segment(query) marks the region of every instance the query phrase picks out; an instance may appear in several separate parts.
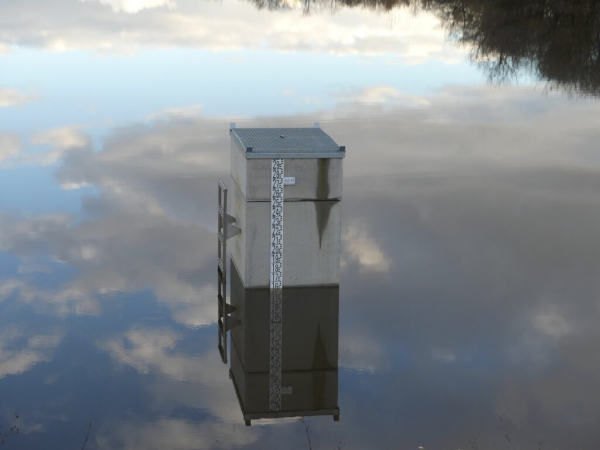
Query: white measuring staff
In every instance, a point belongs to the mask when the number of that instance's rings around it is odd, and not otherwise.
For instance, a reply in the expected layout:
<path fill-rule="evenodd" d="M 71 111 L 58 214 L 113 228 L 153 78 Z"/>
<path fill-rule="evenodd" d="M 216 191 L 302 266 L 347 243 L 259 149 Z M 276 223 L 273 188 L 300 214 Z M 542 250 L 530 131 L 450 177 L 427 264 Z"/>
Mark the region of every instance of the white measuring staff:
<path fill-rule="evenodd" d="M 270 356 L 269 379 L 269 407 L 271 411 L 281 411 L 282 347 L 282 303 L 283 241 L 283 215 L 284 193 L 284 159 L 273 159 L 271 169 L 271 211 L 270 266 Z"/>

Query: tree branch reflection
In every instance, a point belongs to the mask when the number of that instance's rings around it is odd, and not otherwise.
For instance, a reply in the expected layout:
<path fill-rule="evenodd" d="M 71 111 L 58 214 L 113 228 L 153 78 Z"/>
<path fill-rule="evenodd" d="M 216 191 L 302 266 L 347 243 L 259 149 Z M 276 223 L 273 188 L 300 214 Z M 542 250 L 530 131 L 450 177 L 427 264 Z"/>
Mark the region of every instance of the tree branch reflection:
<path fill-rule="evenodd" d="M 470 58 L 487 73 L 492 83 L 506 83 L 518 80 L 519 75 L 529 74 L 545 82 L 549 90 L 557 89 L 580 95 L 600 95 L 600 3 L 595 0 L 568 1 L 564 0 L 331 0 L 302 0 L 304 13 L 311 13 L 311 5 L 325 9 L 336 10 L 341 7 L 360 8 L 389 12 L 398 7 L 409 7 L 434 13 L 442 22 L 448 33 L 448 39 L 467 46 L 471 49 Z M 298 6 L 292 0 L 250 0 L 260 9 L 280 10 Z"/>

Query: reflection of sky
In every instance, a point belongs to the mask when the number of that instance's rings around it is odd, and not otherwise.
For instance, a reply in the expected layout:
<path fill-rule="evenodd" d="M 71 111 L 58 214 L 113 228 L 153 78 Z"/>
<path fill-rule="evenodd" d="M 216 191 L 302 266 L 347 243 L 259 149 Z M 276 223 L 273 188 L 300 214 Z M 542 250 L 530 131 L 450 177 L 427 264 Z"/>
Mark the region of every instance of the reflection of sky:
<path fill-rule="evenodd" d="M 7 51 L 1 58 L 0 87 L 0 258 L 0 424 L 5 428 L 18 410 L 21 434 L 7 439 L 7 448 L 77 448 L 92 421 L 90 448 L 279 448 L 283 439 L 294 449 L 307 446 L 305 426 L 293 419 L 274 426 L 243 427 L 235 394 L 215 347 L 215 179 L 228 173 L 228 124 L 310 126 L 315 119 L 349 152 L 345 162 L 340 337 L 340 422 L 307 418 L 314 448 L 418 448 L 466 448 L 474 438 L 481 448 L 506 448 L 505 431 L 520 447 L 567 448 L 576 440 L 583 449 L 598 441 L 598 304 L 600 255 L 598 229 L 598 104 L 520 87 L 490 87 L 449 43 L 432 18 L 395 11 L 393 16 L 356 9 L 301 17 L 301 11 L 259 12 L 251 4 L 112 0 L 81 2 L 0 2 L 0 43 Z M 504 414 L 505 432 L 495 413 Z"/>
<path fill-rule="evenodd" d="M 30 0 L 17 4 L 1 4 L 0 43 L 6 52 L 0 58 L 2 68 L 0 78 L 0 106 L 0 120 L 0 167 L 7 165 L 5 140 L 10 138 L 30 153 L 43 152 L 48 144 L 35 142 L 35 136 L 53 129 L 76 127 L 83 129 L 96 146 L 112 126 L 148 120 L 163 111 L 232 118 L 323 111 L 339 103 L 357 101 L 347 95 L 366 87 L 379 88 L 379 94 L 359 100 L 365 102 L 380 102 L 392 97 L 428 94 L 446 84 L 474 83 L 482 76 L 463 59 L 464 52 L 446 44 L 443 30 L 432 15 L 422 13 L 414 15 L 406 9 L 385 13 L 343 9 L 305 16 L 300 9 L 270 13 L 257 10 L 251 3 L 229 1 L 224 3 L 181 1 L 167 5 L 153 1 L 108 2 L 57 0 L 43 3 Z M 2 207 L 19 210 L 46 211 L 56 207 L 73 211 L 80 196 L 73 193 L 62 196 L 51 180 L 51 170 L 41 174 L 39 168 L 22 167 L 3 177 L 3 185 L 13 177 L 31 179 L 27 189 L 2 201 Z"/>
<path fill-rule="evenodd" d="M 316 53 L 282 53 L 271 51 L 249 50 L 227 51 L 216 53 L 205 50 L 178 49 L 174 50 L 145 50 L 131 56 L 111 55 L 95 55 L 83 52 L 51 53 L 29 50 L 18 50 L 1 58 L 12 70 L 2 76 L 2 84 L 38 94 L 38 100 L 9 114 L 5 111 L 2 115 L 3 128 L 27 132 L 32 125 L 41 129 L 76 123 L 105 128 L 112 124 L 142 119 L 164 109 L 197 105 L 208 115 L 215 116 L 281 114 L 312 111 L 332 106 L 345 91 L 365 86 L 390 86 L 403 93 L 422 94 L 442 86 L 442 80 L 438 74 L 444 72 L 443 84 L 462 84 L 475 82 L 479 77 L 477 71 L 464 64 L 447 64 L 434 60 L 415 65 L 390 64 L 389 56 L 334 56 Z M 67 75 L 72 69 L 78 74 L 74 79 Z M 44 71 L 36 70 L 43 60 Z"/>
<path fill-rule="evenodd" d="M 323 127 L 347 146 L 343 234 L 340 359 L 340 423 L 310 420 L 314 440 L 333 447 L 341 440 L 361 448 L 401 441 L 411 446 L 463 445 L 473 438 L 502 441 L 495 412 L 505 414 L 510 434 L 529 444 L 544 439 L 566 444 L 575 429 L 586 443 L 596 439 L 596 399 L 582 393 L 597 391 L 593 358 L 596 329 L 599 253 L 597 245 L 597 166 L 592 152 L 596 139 L 597 104 L 573 102 L 561 96 L 546 98 L 525 89 L 470 88 L 441 91 L 419 108 L 346 106 L 331 110 Z M 302 426 L 293 421 L 277 427 L 241 428 L 235 395 L 214 347 L 213 213 L 214 178 L 227 171 L 227 122 L 200 117 L 179 119 L 174 117 L 111 131 L 98 152 L 85 147 L 67 151 L 55 173 L 58 184 L 93 185 L 98 192 L 82 196 L 82 221 L 59 212 L 22 216 L 5 212 L 0 242 L 5 253 L 2 313 L 13 325 L 3 344 L 4 382 L 13 393 L 6 402 L 26 416 L 24 442 L 34 443 L 67 435 L 75 441 L 74 428 L 84 433 L 88 419 L 95 423 L 94 443 L 101 448 L 162 448 L 175 441 L 175 448 L 227 448 L 238 443 L 267 449 L 283 438 L 305 445 Z M 306 115 L 247 122 L 257 124 L 310 123 Z M 32 392 L 44 401 L 17 396 L 36 378 L 46 383 Z M 554 130 L 550 137 L 538 130 Z"/>
<path fill-rule="evenodd" d="M 224 3 L 180 1 L 174 9 L 150 8 L 135 14 L 117 13 L 94 2 L 70 2 L 59 0 L 41 5 L 29 0 L 17 6 L 6 5 L 4 15 L 6 23 L 17 22 L 24 14 L 31 18 L 23 28 L 7 27 L 0 36 L 10 51 L 2 57 L 4 66 L 12 69 L 2 73 L 1 84 L 39 97 L 36 103 L 1 116 L 3 126 L 22 132 L 77 123 L 93 124 L 96 128 L 143 118 L 166 108 L 197 105 L 208 115 L 260 115 L 311 111 L 332 105 L 340 92 L 364 86 L 391 86 L 403 93 L 424 93 L 448 83 L 459 84 L 474 82 L 480 75 L 463 60 L 464 52 L 445 44 L 444 31 L 431 15 L 423 13 L 412 15 L 406 8 L 388 14 L 351 9 L 305 16 L 299 11 L 265 13 L 249 4 L 229 1 Z M 61 13 L 67 6 L 71 10 L 68 18 Z M 70 49 L 67 53 L 55 50 Z"/>

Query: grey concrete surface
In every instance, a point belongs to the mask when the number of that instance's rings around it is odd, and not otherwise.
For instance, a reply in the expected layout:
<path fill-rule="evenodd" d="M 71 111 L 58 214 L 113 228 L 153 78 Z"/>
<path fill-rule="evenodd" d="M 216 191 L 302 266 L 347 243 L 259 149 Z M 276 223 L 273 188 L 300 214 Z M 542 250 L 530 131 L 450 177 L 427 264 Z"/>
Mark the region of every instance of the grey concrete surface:
<path fill-rule="evenodd" d="M 276 413 L 269 410 L 269 359 L 270 289 L 246 289 L 233 262 L 230 263 L 231 284 L 231 304 L 236 308 L 231 316 L 240 319 L 240 325 L 231 331 L 231 373 L 245 418 L 272 417 L 285 416 L 292 412 L 298 415 L 339 414 L 338 404 L 339 286 L 324 287 L 284 288 L 283 295 L 282 376 L 282 387 L 291 388 L 291 394 L 282 394 L 282 410 Z"/>
<path fill-rule="evenodd" d="M 298 415 L 312 415 L 321 411 L 325 414 L 339 413 L 338 406 L 338 369 L 328 370 L 290 371 L 282 371 L 282 385 L 292 389 L 292 393 L 282 395 L 282 406 L 280 414 L 284 416 L 286 412 L 292 411 L 303 413 Z M 237 353 L 236 348 L 232 346 L 231 357 L 231 371 L 243 413 L 247 415 L 253 414 L 257 415 L 278 416 L 269 410 L 269 376 L 268 372 L 252 373 L 245 372 Z"/>
<path fill-rule="evenodd" d="M 285 160 L 284 165 L 285 176 L 296 177 L 296 184 L 285 186 L 284 200 L 317 200 L 342 199 L 343 159 L 304 159 L 290 158 Z M 231 175 L 246 201 L 270 201 L 271 189 L 271 159 L 246 159 L 245 151 L 241 149 L 237 143 L 232 141 L 231 146 Z"/>
<path fill-rule="evenodd" d="M 283 319 L 282 328 L 282 371 L 337 369 L 338 364 L 339 306 L 339 286 L 334 286 L 320 287 L 284 288 L 283 292 L 282 315 Z M 242 324 L 231 331 L 231 339 L 246 373 L 269 372 L 269 350 L 270 292 L 269 288 L 257 289 L 246 289 L 233 262 L 230 266 L 231 284 L 231 303 L 236 309 L 231 315 L 240 320 Z"/>
<path fill-rule="evenodd" d="M 334 285 L 339 284 L 339 265 L 341 242 L 341 201 L 286 201 L 284 207 L 283 286 L 288 287 Z M 235 262 L 246 288 L 269 287 L 270 241 L 270 202 L 247 202 L 236 185 L 229 189 L 230 207 L 229 211 L 236 219 L 237 225 L 242 229 L 242 233 L 229 240 L 228 245 L 231 257 Z"/>

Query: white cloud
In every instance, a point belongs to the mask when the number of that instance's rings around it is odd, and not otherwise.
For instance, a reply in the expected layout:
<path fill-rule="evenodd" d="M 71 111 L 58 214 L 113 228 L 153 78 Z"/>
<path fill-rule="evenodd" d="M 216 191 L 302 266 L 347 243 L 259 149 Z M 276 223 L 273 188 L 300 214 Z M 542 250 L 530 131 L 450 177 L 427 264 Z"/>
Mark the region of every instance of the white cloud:
<path fill-rule="evenodd" d="M 76 183 L 72 182 L 66 182 L 61 184 L 61 189 L 64 190 L 76 190 L 91 186 L 86 182 L 80 182 Z"/>
<path fill-rule="evenodd" d="M 391 86 L 384 86 L 376 86 L 363 89 L 357 93 L 348 95 L 340 94 L 337 96 L 341 99 L 355 103 L 374 104 L 382 104 L 387 103 L 392 104 L 395 106 L 413 106 L 417 107 L 430 105 L 430 101 L 426 97 L 403 94 L 398 90 Z"/>
<path fill-rule="evenodd" d="M 124 364 L 130 365 L 142 374 L 146 374 L 152 369 L 157 369 L 171 378 L 178 380 L 191 380 L 201 375 L 202 367 L 197 360 L 181 355 L 173 354 L 172 351 L 181 337 L 167 329 L 155 329 L 151 330 L 135 329 L 130 331 L 122 338 L 111 339 L 100 344 L 101 348 L 105 349 L 113 358 Z"/>
<path fill-rule="evenodd" d="M 303 15 L 301 2 L 290 2 L 286 10 L 272 11 L 259 10 L 251 2 L 231 0 L 221 2 L 178 0 L 176 9 L 172 0 L 100 0 L 111 8 L 97 8 L 92 1 L 74 3 L 68 0 L 56 0 L 40 3 L 29 0 L 22 0 L 8 8 L 0 8 L 0 12 L 5 20 L 18 22 L 20 17 L 29 17 L 26 25 L 3 30 L 0 36 L 0 42 L 18 46 L 36 46 L 58 51 L 81 49 L 124 53 L 135 52 L 142 48 L 190 47 L 215 51 L 250 49 L 368 56 L 389 55 L 409 63 L 420 63 L 431 60 L 450 62 L 462 60 L 467 51 L 446 45 L 446 36 L 434 15 L 423 11 L 416 13 L 407 8 L 399 8 L 394 11 L 396 25 L 390 25 L 389 15 L 364 8 L 341 8 L 332 12 L 327 7 L 311 15 Z M 137 12 L 143 10 L 144 14 L 115 14 L 114 11 Z M 62 13 L 68 7 L 69 15 Z"/>
<path fill-rule="evenodd" d="M 122 190 L 120 197 L 110 191 L 106 195 L 108 217 L 76 224 L 67 216 L 57 215 L 41 216 L 35 219 L 23 219 L 5 215 L 1 217 L 3 226 L 0 230 L 0 251 L 9 251 L 26 259 L 36 255 L 78 268 L 78 276 L 53 288 L 38 287 L 25 278 L 7 279 L 0 283 L 0 299 L 14 293 L 23 302 L 45 310 L 49 306 L 58 314 L 99 314 L 101 299 L 112 296 L 116 292 L 136 292 L 151 288 L 157 301 L 167 305 L 172 311 L 174 319 L 185 325 L 195 327 L 212 324 L 216 318 L 215 289 L 214 284 L 203 284 L 202 279 L 191 278 L 186 274 L 198 270 L 210 255 L 208 248 L 212 234 L 201 226 L 181 223 L 147 207 L 143 202 L 150 202 L 162 211 L 155 199 L 129 195 L 129 190 Z M 156 248 L 156 244 L 165 245 L 161 251 Z"/>
<path fill-rule="evenodd" d="M 358 262 L 363 270 L 367 271 L 386 272 L 389 270 L 391 261 L 378 244 L 369 234 L 368 230 L 365 225 L 358 222 L 353 222 L 347 226 L 342 237 L 345 251 L 351 259 Z"/>
<path fill-rule="evenodd" d="M 21 149 L 21 145 L 19 140 L 16 136 L 9 134 L 0 133 L 0 163 L 13 158 L 17 156 Z"/>
<path fill-rule="evenodd" d="M 73 152 L 57 172 L 58 181 L 65 187 L 95 186 L 98 194 L 86 200 L 84 207 L 93 219 L 78 222 L 65 215 L 30 218 L 1 217 L 0 249 L 22 257 L 45 255 L 76 268 L 73 278 L 52 289 L 32 286 L 21 280 L 13 280 L 11 290 L 16 290 L 23 302 L 53 305 L 58 313 L 96 314 L 100 310 L 101 300 L 116 293 L 150 290 L 158 301 L 168 306 L 175 320 L 188 326 L 203 326 L 215 322 L 214 281 L 212 277 L 192 276 L 213 266 L 214 213 L 213 182 L 218 173 L 226 174 L 229 155 L 221 150 L 228 147 L 227 123 L 200 116 L 186 120 L 159 120 L 148 125 L 119 128 L 106 137 L 101 151 L 92 151 L 88 148 Z M 598 165 L 596 147 L 600 105 L 593 102 L 577 103 L 560 96 L 540 98 L 539 93 L 521 89 L 505 89 L 502 97 L 495 88 L 444 89 L 428 97 L 430 104 L 427 108 L 391 108 L 375 120 L 365 120 L 365 109 L 339 109 L 323 113 L 319 116 L 326 131 L 349 150 L 344 169 L 346 179 L 351 179 L 344 192 L 364 195 L 392 179 L 401 184 L 408 177 L 442 173 L 446 177 L 460 169 L 472 175 L 468 168 L 477 163 L 477 173 L 508 167 L 524 167 L 541 159 L 550 167 L 563 163 L 589 171 Z M 424 245 L 408 240 L 401 259 L 393 260 L 393 242 L 386 242 L 363 219 L 347 221 L 343 231 L 343 264 L 355 264 L 359 271 L 387 273 L 397 264 L 426 260 L 415 248 L 422 252 Z M 75 126 L 75 132 L 41 133 L 36 139 L 61 149 L 87 142 Z M 311 125 L 315 117 L 291 116 L 243 122 L 245 126 Z M 441 234 L 446 225 L 429 213 L 418 219 Z M 421 194 L 440 188 L 438 184 L 416 184 Z M 415 184 L 406 183 L 400 194 L 408 195 Z"/>
<path fill-rule="evenodd" d="M 21 163 L 32 164 L 50 165 L 56 163 L 64 156 L 67 151 L 75 149 L 81 149 L 87 147 L 90 143 L 89 139 L 81 130 L 79 126 L 72 125 L 53 129 L 35 134 L 31 137 L 31 143 L 50 147 L 41 153 L 23 155 L 21 159 Z"/>
<path fill-rule="evenodd" d="M 77 283 L 69 284 L 58 289 L 44 289 L 28 283 L 21 278 L 17 279 L 8 279 L 0 283 L 0 301 L 5 300 L 9 295 L 13 294 L 18 295 L 19 300 L 25 304 L 29 304 L 49 306 L 53 306 L 53 312 L 60 316 L 64 316 L 72 314 L 87 315 L 96 315 L 99 311 L 99 305 L 97 300 L 94 296 L 95 292 L 90 292 L 84 288 L 80 287 Z"/>
<path fill-rule="evenodd" d="M 387 367 L 389 360 L 387 353 L 382 345 L 373 339 L 372 335 L 364 333 L 353 333 L 351 334 L 346 334 L 339 344 L 339 366 L 348 369 L 360 372 L 368 372 L 372 373 Z"/>
<path fill-rule="evenodd" d="M 11 294 L 20 287 L 20 282 L 16 280 L 12 279 L 13 280 L 3 280 L 0 284 L 0 301 L 4 300 Z"/>
<path fill-rule="evenodd" d="M 350 241 L 349 257 L 366 267 L 388 267 L 405 258 L 404 239 L 432 254 L 420 273 L 394 273 L 396 292 L 376 292 L 381 285 L 361 284 L 360 276 L 346 279 L 352 310 L 361 322 L 375 324 L 377 339 L 367 340 L 364 332 L 340 341 L 340 364 L 355 370 L 378 371 L 390 358 L 382 349 L 400 340 L 410 350 L 441 348 L 437 353 L 419 352 L 429 360 L 431 355 L 442 361 L 463 360 L 450 349 L 474 346 L 502 363 L 507 346 L 524 347 L 523 329 L 529 330 L 546 344 L 548 335 L 565 336 L 571 327 L 568 320 L 546 310 L 536 319 L 526 313 L 539 299 L 540 290 L 569 292 L 569 314 L 588 314 L 591 329 L 598 330 L 596 318 L 589 309 L 591 287 L 597 280 L 597 228 L 597 190 L 593 183 L 598 172 L 597 135 L 598 106 L 545 98 L 520 90 L 506 90 L 503 95 L 483 89 L 465 89 L 433 96 L 430 108 L 415 113 L 395 109 L 378 121 L 368 121 L 359 111 L 324 122 L 324 128 L 350 147 L 345 163 L 351 180 L 345 188 L 349 224 L 356 217 L 370 217 L 372 222 L 357 222 L 344 234 Z M 100 194 L 93 202 L 94 217 L 85 223 L 52 224 L 31 218 L 13 228 L 3 216 L 0 238 L 12 253 L 48 252 L 76 268 L 71 294 L 153 290 L 177 312 L 192 308 L 194 293 L 212 294 L 189 281 L 202 271 L 213 273 L 214 233 L 205 234 L 198 222 L 180 220 L 181 210 L 214 210 L 214 170 L 228 170 L 222 160 L 207 158 L 210 163 L 188 163 L 195 157 L 188 144 L 206 138 L 193 152 L 227 148 L 226 126 L 219 123 L 205 130 L 206 119 L 199 119 L 187 128 L 173 122 L 116 132 L 107 140 L 103 152 L 84 152 L 69 160 L 59 178 L 66 182 L 86 180 L 99 187 Z M 222 365 L 218 374 L 213 360 L 179 349 L 179 335 L 169 330 L 134 329 L 128 335 L 111 337 L 103 347 L 119 364 L 175 381 L 182 404 L 213 411 L 209 405 L 221 405 L 222 398 L 207 400 L 206 395 L 235 395 Z M 132 421 L 115 428 L 117 445 L 105 444 L 104 448 L 151 448 L 165 443 L 147 427 L 180 435 L 171 440 L 182 448 L 204 445 L 187 422 L 176 424 L 165 418 L 149 422 Z M 502 165 L 520 167 L 501 179 L 489 179 L 478 170 L 468 171 L 469 177 L 454 177 L 451 171 L 441 171 L 432 177 L 403 178 L 424 161 L 424 169 L 444 169 L 446 159 L 461 163 L 477 160 L 483 169 L 496 168 L 498 155 L 505 155 Z M 556 383 L 539 389 L 540 397 L 565 396 L 559 410 L 593 391 L 588 383 L 564 396 L 564 377 L 557 377 Z M 565 345 L 562 357 L 587 359 L 595 364 L 596 339 L 588 339 L 589 353 Z M 547 160 L 551 170 L 524 171 L 525 162 Z M 86 244 L 101 249 L 93 259 L 81 258 Z M 430 371 L 430 380 L 419 377 L 428 371 L 416 373 L 425 389 L 440 378 Z M 554 171 L 564 159 L 574 162 L 575 170 Z M 529 352 L 513 372 L 533 366 Z M 398 237 L 387 242 L 377 234 L 379 226 L 387 226 L 387 236 Z M 597 369 L 586 366 L 572 379 L 579 380 Z M 219 417 L 240 417 L 239 410 L 219 412 Z M 386 210 L 385 224 L 370 212 Z M 206 175 L 209 197 L 203 198 L 202 179 Z M 188 389 L 194 378 L 207 389 Z M 378 194 L 369 198 L 364 186 L 374 186 Z M 287 121 L 299 123 L 306 117 L 286 117 Z M 539 130 L 554 130 L 551 140 Z M 193 323 L 204 321 L 201 308 Z M 174 398 L 163 390 L 162 395 L 165 402 Z M 182 207 L 178 209 L 175 201 L 183 195 Z M 207 270 L 203 265 L 204 258 L 212 260 Z M 365 294 L 378 304 L 364 302 Z M 208 249 L 197 244 L 206 241 Z"/>
<path fill-rule="evenodd" d="M 542 160 L 545 166 L 568 165 L 586 168 L 597 164 L 598 156 L 591 149 L 600 125 L 600 104 L 592 101 L 572 102 L 563 94 L 544 94 L 538 90 L 520 87 L 504 87 L 480 85 L 471 87 L 446 87 L 420 100 L 418 109 L 408 102 L 376 104 L 372 102 L 367 112 L 353 102 L 365 94 L 365 90 L 335 94 L 342 99 L 353 99 L 350 103 L 341 102 L 337 109 L 321 116 L 322 123 L 327 123 L 327 130 L 337 142 L 349 149 L 377 149 L 377 158 L 373 158 L 371 150 L 356 152 L 344 163 L 344 176 L 386 175 L 447 174 L 471 170 L 475 165 L 493 169 L 521 167 L 539 167 Z M 393 90 L 377 90 L 374 99 L 387 99 Z M 352 127 L 338 121 L 344 113 L 346 122 L 352 121 Z M 378 119 L 365 119 L 365 113 Z"/>
<path fill-rule="evenodd" d="M 26 333 L 16 327 L 8 327 L 0 331 L 0 379 L 8 375 L 17 375 L 27 371 L 37 364 L 51 360 L 53 351 L 63 339 L 59 333 L 49 334 L 36 334 Z"/>
<path fill-rule="evenodd" d="M 236 448 L 253 443 L 257 440 L 259 432 L 255 429 L 239 429 L 234 433 L 230 424 L 219 423 L 208 420 L 200 423 L 195 423 L 180 419 L 164 418 L 149 422 L 118 424 L 115 430 L 108 430 L 108 436 L 98 437 L 99 449 L 125 448 L 132 450 L 157 450 L 170 449 L 185 450 L 208 449 L 225 449 Z"/>
<path fill-rule="evenodd" d="M 0 88 L 0 107 L 4 107 L 19 106 L 30 102 L 35 100 L 36 96 L 26 95 L 15 89 L 4 88 Z M 3 48 L 0 43 L 0 55 L 2 52 Z"/>
<path fill-rule="evenodd" d="M 192 424 L 174 419 L 160 419 L 152 423 L 136 424 L 134 420 L 108 427 L 98 440 L 99 448 L 158 449 L 168 448 L 186 449 L 207 448 L 229 448 L 254 442 L 259 434 L 257 429 L 243 428 L 234 434 L 230 433 L 231 425 L 224 427 L 223 423 L 239 422 L 242 417 L 236 396 L 227 374 L 227 368 L 220 363 L 218 354 L 211 345 L 202 352 L 190 351 L 187 345 L 180 345 L 184 336 L 168 328 L 154 328 L 134 327 L 128 331 L 98 342 L 98 347 L 106 352 L 118 366 L 132 368 L 142 375 L 151 375 L 143 378 L 149 395 L 155 403 L 161 404 L 163 409 L 187 407 L 210 412 L 210 418 L 198 424 Z"/>
<path fill-rule="evenodd" d="M 47 165 L 51 165 L 56 163 L 61 160 L 66 153 L 71 150 L 85 148 L 90 142 L 88 137 L 81 131 L 81 127 L 75 126 L 68 126 L 49 130 L 34 134 L 30 139 L 31 143 L 43 147 L 39 149 L 28 149 L 22 145 L 21 141 L 16 135 L 8 133 L 0 133 L 0 165 L 6 165 L 10 166 L 22 164 Z M 76 186 L 75 183 L 65 184 L 66 188 L 76 188 L 83 187 L 84 182 L 80 182 Z"/>
<path fill-rule="evenodd" d="M 56 128 L 35 134 L 31 139 L 32 143 L 37 144 L 47 144 L 58 149 L 63 150 L 71 148 L 76 148 L 85 147 L 88 143 L 88 138 L 83 134 L 78 126 L 65 126 L 67 127 Z"/>
<path fill-rule="evenodd" d="M 533 319 L 533 327 L 545 334 L 557 339 L 559 339 L 572 332 L 571 326 L 569 324 L 558 312 L 544 312 L 536 315 Z"/>
<path fill-rule="evenodd" d="M 156 113 L 151 115 L 151 119 L 186 119 L 199 117 L 201 113 L 202 109 L 202 105 L 188 105 L 188 106 L 169 108 L 160 111 Z"/>
<path fill-rule="evenodd" d="M 191 354 L 178 346 L 182 335 L 167 328 L 142 328 L 136 327 L 123 334 L 99 342 L 98 346 L 105 351 L 120 365 L 132 367 L 142 375 L 153 374 L 157 384 L 149 387 L 153 396 L 159 401 L 180 406 L 184 405 L 198 409 L 210 409 L 213 416 L 224 421 L 238 421 L 241 417 L 238 401 L 227 374 L 227 368 L 222 365 L 218 354 L 211 345 L 204 353 Z"/>
<path fill-rule="evenodd" d="M 103 4 L 111 7 L 116 12 L 123 12 L 131 14 L 133 13 L 137 13 L 145 9 L 151 9 L 164 7 L 175 8 L 177 4 L 172 0 L 96 0 Z M 90 2 L 94 0 L 86 0 Z"/>
<path fill-rule="evenodd" d="M 185 325 L 195 327 L 210 325 L 215 322 L 215 318 L 217 313 L 217 309 L 214 300 L 217 295 L 215 286 L 203 286 L 200 290 L 194 289 L 190 289 L 189 295 L 185 297 L 180 297 L 176 307 L 173 308 L 173 319 L 178 322 Z M 166 287 L 164 291 L 165 296 L 169 296 L 170 287 Z"/>

